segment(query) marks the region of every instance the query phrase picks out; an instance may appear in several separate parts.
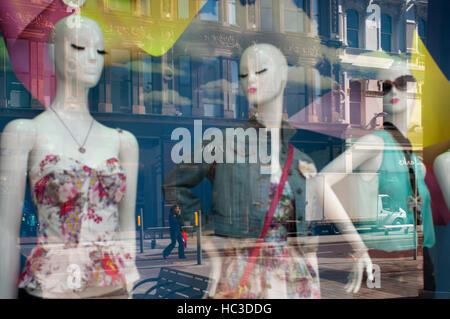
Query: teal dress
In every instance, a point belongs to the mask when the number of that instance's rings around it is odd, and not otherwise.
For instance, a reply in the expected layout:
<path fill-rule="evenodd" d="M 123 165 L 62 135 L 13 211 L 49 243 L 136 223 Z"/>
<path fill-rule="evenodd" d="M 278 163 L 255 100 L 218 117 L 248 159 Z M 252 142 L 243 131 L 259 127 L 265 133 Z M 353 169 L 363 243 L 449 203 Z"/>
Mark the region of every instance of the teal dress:
<path fill-rule="evenodd" d="M 384 146 L 382 162 L 379 171 L 379 177 L 378 195 L 384 194 L 390 197 L 391 211 L 398 211 L 398 208 L 403 209 L 406 213 L 408 224 L 413 224 L 413 209 L 409 207 L 407 200 L 412 194 L 410 183 L 408 167 L 403 150 L 390 133 L 384 130 L 380 130 L 372 133 L 382 138 L 384 142 Z M 428 247 L 432 247 L 435 242 L 435 236 L 430 204 L 430 195 L 424 180 L 421 162 L 414 154 L 411 154 L 411 160 L 414 164 L 414 171 L 419 194 L 423 199 L 420 215 L 423 227 L 423 246 Z M 365 243 L 370 248 L 381 249 L 387 251 L 397 251 L 401 250 L 414 249 L 417 244 L 415 235 L 410 233 L 409 236 L 405 235 L 388 235 L 373 237 Z"/>

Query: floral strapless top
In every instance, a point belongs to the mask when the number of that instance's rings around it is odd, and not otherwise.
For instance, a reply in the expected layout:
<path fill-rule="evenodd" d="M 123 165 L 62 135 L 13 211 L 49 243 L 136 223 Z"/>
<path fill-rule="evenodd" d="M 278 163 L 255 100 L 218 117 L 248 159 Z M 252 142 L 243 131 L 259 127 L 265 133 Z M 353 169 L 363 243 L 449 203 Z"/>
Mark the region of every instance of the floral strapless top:
<path fill-rule="evenodd" d="M 33 200 L 39 217 L 38 243 L 31 252 L 21 275 L 19 287 L 32 291 L 37 290 L 37 295 L 50 296 L 61 294 L 82 292 L 89 288 L 111 287 L 124 288 L 129 287 L 139 277 L 135 266 L 134 247 L 127 247 L 119 237 L 119 217 L 118 204 L 126 192 L 126 174 L 116 158 L 106 160 L 93 169 L 72 158 L 55 155 L 48 155 L 40 163 L 29 171 L 29 181 Z"/>

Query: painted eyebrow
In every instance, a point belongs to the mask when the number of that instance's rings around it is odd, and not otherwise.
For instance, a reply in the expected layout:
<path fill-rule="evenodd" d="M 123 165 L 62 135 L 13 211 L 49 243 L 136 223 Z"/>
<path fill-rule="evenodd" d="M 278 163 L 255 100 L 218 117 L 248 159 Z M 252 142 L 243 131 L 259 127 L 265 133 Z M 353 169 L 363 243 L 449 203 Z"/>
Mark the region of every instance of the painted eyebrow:
<path fill-rule="evenodd" d="M 261 70 L 254 73 L 256 74 L 260 74 L 265 72 L 269 69 L 265 68 L 264 68 Z"/>
<path fill-rule="evenodd" d="M 74 45 L 72 42 L 71 47 L 77 50 L 84 50 L 85 48 L 86 47 L 80 46 L 79 46 L 75 44 Z"/>
<path fill-rule="evenodd" d="M 239 76 L 240 78 L 244 78 L 248 76 L 248 73 L 244 73 L 246 74 L 240 74 Z"/>
<path fill-rule="evenodd" d="M 97 50 L 98 53 L 102 55 L 104 55 L 108 53 L 104 50 Z"/>

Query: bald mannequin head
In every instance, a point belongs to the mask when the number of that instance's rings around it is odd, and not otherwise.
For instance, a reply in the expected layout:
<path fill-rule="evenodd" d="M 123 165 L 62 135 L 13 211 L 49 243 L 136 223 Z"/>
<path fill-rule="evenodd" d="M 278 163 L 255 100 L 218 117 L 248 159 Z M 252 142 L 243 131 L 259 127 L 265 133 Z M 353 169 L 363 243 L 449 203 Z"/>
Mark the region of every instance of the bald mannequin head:
<path fill-rule="evenodd" d="M 76 81 L 77 85 L 88 88 L 95 86 L 98 82 L 104 65 L 104 41 L 102 31 L 100 27 L 94 20 L 84 17 L 69 16 L 63 19 L 56 24 L 49 37 L 49 42 L 53 43 L 53 49 L 49 51 L 50 59 L 54 62 L 56 75 L 58 82 Z M 79 22 L 75 19 L 79 18 Z"/>
<path fill-rule="evenodd" d="M 270 102 L 283 95 L 287 80 L 287 62 L 285 57 L 281 51 L 273 45 L 267 44 L 256 44 L 247 48 L 244 52 L 241 58 L 240 71 L 241 84 L 245 94 L 251 104 L 265 104 Z"/>

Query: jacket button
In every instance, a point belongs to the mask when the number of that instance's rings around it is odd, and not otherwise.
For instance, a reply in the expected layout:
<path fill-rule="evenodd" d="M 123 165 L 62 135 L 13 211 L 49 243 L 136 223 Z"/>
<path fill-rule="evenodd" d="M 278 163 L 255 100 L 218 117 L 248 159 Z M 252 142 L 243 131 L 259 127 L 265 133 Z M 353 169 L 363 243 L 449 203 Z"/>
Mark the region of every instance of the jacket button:
<path fill-rule="evenodd" d="M 303 219 L 302 215 L 301 217 L 300 215 L 297 219 L 298 221 L 302 221 Z"/>
<path fill-rule="evenodd" d="M 288 175 L 292 175 L 293 174 L 292 169 L 289 169 L 288 171 Z"/>
<path fill-rule="evenodd" d="M 264 206 L 261 202 L 255 201 L 254 200 L 253 205 L 256 206 L 263 207 Z"/>
<path fill-rule="evenodd" d="M 297 191 L 298 194 L 302 194 L 302 192 L 303 192 L 301 188 L 298 188 Z"/>

